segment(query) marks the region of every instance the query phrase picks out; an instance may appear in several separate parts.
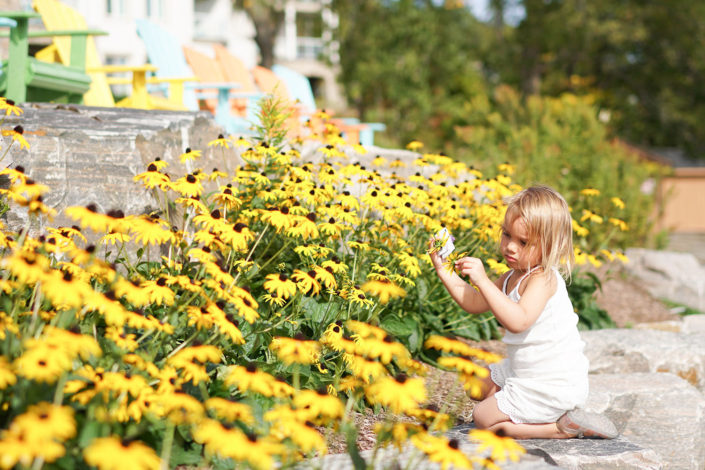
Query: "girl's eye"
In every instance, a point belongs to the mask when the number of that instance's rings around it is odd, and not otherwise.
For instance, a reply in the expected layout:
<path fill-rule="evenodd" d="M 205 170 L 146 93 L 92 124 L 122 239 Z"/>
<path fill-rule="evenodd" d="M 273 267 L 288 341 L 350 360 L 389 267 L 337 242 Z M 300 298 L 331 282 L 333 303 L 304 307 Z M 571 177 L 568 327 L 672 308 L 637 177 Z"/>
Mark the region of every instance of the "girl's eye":
<path fill-rule="evenodd" d="M 503 231 L 502 234 L 503 237 L 509 237 L 509 233 L 505 231 Z"/>
<path fill-rule="evenodd" d="M 523 240 L 520 241 L 520 242 L 522 246 L 526 246 L 527 245 L 527 241 Z"/>

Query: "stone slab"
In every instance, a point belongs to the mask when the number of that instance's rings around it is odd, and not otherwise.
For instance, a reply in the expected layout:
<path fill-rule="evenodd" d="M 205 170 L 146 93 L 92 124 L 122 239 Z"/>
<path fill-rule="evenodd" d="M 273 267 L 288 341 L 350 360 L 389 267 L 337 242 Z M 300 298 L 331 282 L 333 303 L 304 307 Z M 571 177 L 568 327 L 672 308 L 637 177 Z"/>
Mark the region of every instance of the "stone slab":
<path fill-rule="evenodd" d="M 685 380 L 673 374 L 667 373 L 620 373 L 590 375 L 590 394 L 585 408 L 608 415 L 612 420 L 623 437 L 633 444 L 655 452 L 665 468 L 674 469 L 702 470 L 705 466 L 705 395 Z M 563 461 L 556 460 L 563 465 Z"/>
<path fill-rule="evenodd" d="M 375 454 L 372 450 L 360 452 L 367 464 L 367 469 L 381 470 L 398 469 L 431 470 L 441 470 L 440 465 L 425 458 L 419 450 L 408 444 L 400 451 L 392 446 L 381 448 Z M 354 466 L 349 454 L 334 454 L 303 461 L 295 467 L 300 470 L 317 469 L 353 470 Z M 518 462 L 496 462 L 504 470 L 558 470 L 562 468 L 548 462 L 542 457 L 527 452 Z M 477 445 L 469 442 L 465 435 L 460 442 L 460 449 L 468 456 L 477 455 Z"/>
<path fill-rule="evenodd" d="M 621 436 L 615 440 L 593 439 L 542 439 L 520 440 L 516 441 L 528 451 L 526 455 L 541 459 L 548 465 L 556 466 L 567 469 L 618 469 L 622 470 L 661 469 L 662 465 L 659 456 L 653 451 L 642 447 Z M 474 426 L 470 424 L 452 429 L 448 436 L 460 440 L 466 438 L 467 434 Z M 524 468 L 520 460 L 517 468 Z"/>
<path fill-rule="evenodd" d="M 643 282 L 643 286 L 655 297 L 667 299 L 705 312 L 705 268 L 693 254 L 658 250 L 651 250 L 640 248 L 631 248 L 625 251 L 630 261 L 625 265 L 625 269 Z"/>
<path fill-rule="evenodd" d="M 590 362 L 590 373 L 670 372 L 683 378 L 702 391 L 705 391 L 705 335 L 696 333 L 684 333 L 643 329 L 607 329 L 581 332 L 581 337 L 586 342 L 585 352 Z"/>

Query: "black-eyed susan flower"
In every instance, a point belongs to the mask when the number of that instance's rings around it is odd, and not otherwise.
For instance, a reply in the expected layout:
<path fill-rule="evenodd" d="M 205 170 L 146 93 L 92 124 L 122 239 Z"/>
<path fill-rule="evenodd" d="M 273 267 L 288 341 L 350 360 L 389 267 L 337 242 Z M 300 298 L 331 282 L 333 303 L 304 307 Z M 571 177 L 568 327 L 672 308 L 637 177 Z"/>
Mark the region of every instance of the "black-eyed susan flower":
<path fill-rule="evenodd" d="M 388 371 L 380 361 L 370 360 L 358 355 L 345 353 L 343 358 L 347 368 L 349 369 L 353 376 L 360 379 L 367 384 L 376 379 L 383 376 L 388 375 Z"/>
<path fill-rule="evenodd" d="M 311 422 L 302 422 L 297 420 L 289 419 L 287 420 L 279 420 L 275 422 L 272 432 L 279 440 L 289 439 L 305 454 L 316 451 L 318 455 L 325 454 L 327 450 L 326 440 Z"/>
<path fill-rule="evenodd" d="M 24 136 L 23 137 L 24 129 L 19 125 L 11 129 L 6 129 L 2 130 L 2 136 L 11 136 L 14 143 L 15 142 L 19 142 L 20 148 L 29 149 L 29 144 L 26 140 Z"/>
<path fill-rule="evenodd" d="M 165 277 L 160 277 L 155 280 L 144 280 L 140 286 L 144 293 L 148 298 L 150 303 L 153 303 L 159 305 L 166 305 L 168 306 L 173 305 L 175 298 L 175 293 L 168 285 L 168 279 Z"/>
<path fill-rule="evenodd" d="M 47 272 L 50 264 L 48 259 L 43 255 L 32 252 L 15 250 L 11 255 L 4 258 L 1 262 L 2 266 L 10 271 L 11 274 L 20 282 L 26 284 L 34 284 L 44 277 L 45 272 Z"/>
<path fill-rule="evenodd" d="M 285 231 L 293 227 L 295 220 L 294 216 L 289 213 L 289 207 L 282 207 L 281 209 L 273 208 L 266 210 L 260 210 L 260 216 L 261 220 L 276 228 L 278 234 L 279 232 Z"/>
<path fill-rule="evenodd" d="M 378 297 L 381 304 L 386 304 L 391 299 L 406 296 L 406 291 L 402 288 L 389 280 L 369 280 L 362 285 L 362 290 Z"/>
<path fill-rule="evenodd" d="M 304 390 L 300 391 L 294 396 L 293 403 L 297 410 L 301 412 L 305 419 L 319 423 L 326 423 L 342 417 L 344 413 L 344 406 L 340 399 L 327 393 L 326 389 L 322 389 L 317 391 L 309 390 Z"/>
<path fill-rule="evenodd" d="M 8 99 L 4 97 L 0 97 L 0 111 L 4 111 L 6 116 L 9 116 L 13 114 L 17 116 L 21 115 L 24 111 L 19 107 L 17 106 L 14 100 Z"/>
<path fill-rule="evenodd" d="M 147 171 L 134 176 L 133 180 L 140 183 L 140 180 L 146 189 L 151 189 L 158 188 L 164 191 L 170 188 L 171 184 L 171 180 L 168 175 L 160 172 L 156 164 L 152 163 L 147 167 Z"/>
<path fill-rule="evenodd" d="M 0 356 L 0 391 L 16 383 L 17 379 L 14 373 L 10 364 L 5 356 Z"/>
<path fill-rule="evenodd" d="M 252 409 L 250 406 L 244 403 L 232 401 L 223 398 L 213 397 L 206 400 L 205 405 L 206 410 L 213 412 L 217 418 L 233 422 L 238 421 L 248 425 L 253 425 L 255 421 Z"/>
<path fill-rule="evenodd" d="M 415 378 L 410 378 L 403 374 L 400 374 L 395 377 L 390 377 L 384 376 L 377 379 L 365 389 L 367 399 L 372 403 L 378 404 L 389 407 L 394 413 L 407 413 L 418 408 L 420 404 L 426 401 L 427 395 L 423 379 Z"/>
<path fill-rule="evenodd" d="M 502 437 L 489 430 L 472 429 L 469 434 L 470 439 L 479 443 L 478 452 L 481 452 L 488 448 L 491 452 L 491 460 L 502 462 L 509 460 L 517 462 L 521 455 L 525 453 L 525 449 L 521 446 L 513 439 L 509 437 Z"/>
<path fill-rule="evenodd" d="M 171 188 L 180 194 L 185 197 L 189 197 L 200 196 L 204 189 L 200 181 L 196 176 L 192 174 L 188 174 L 172 183 Z"/>
<path fill-rule="evenodd" d="M 305 240 L 313 238 L 318 238 L 319 234 L 318 228 L 315 222 L 316 221 L 316 217 L 315 213 L 310 213 L 306 216 L 294 216 L 293 224 L 286 232 L 288 236 L 295 237 L 300 237 Z"/>
<path fill-rule="evenodd" d="M 330 348 L 336 351 L 342 351 L 351 354 L 355 352 L 356 346 L 355 341 L 345 335 L 342 325 L 342 321 L 337 321 L 339 322 L 332 323 L 328 326 L 321 337 L 320 342 Z"/>
<path fill-rule="evenodd" d="M 279 298 L 287 299 L 295 294 L 297 289 L 296 283 L 291 280 L 283 273 L 277 274 L 273 273 L 266 276 L 266 280 L 264 284 L 264 289 L 271 293 L 276 293 Z"/>
<path fill-rule="evenodd" d="M 161 460 L 154 450 L 146 445 L 139 441 L 125 441 L 116 436 L 102 437 L 94 439 L 83 451 L 83 457 L 86 463 L 101 470 L 118 470 L 124 468 L 129 468 L 139 470 L 156 470 L 160 468 Z"/>
<path fill-rule="evenodd" d="M 222 227 L 219 235 L 222 241 L 230 246 L 237 251 L 246 251 L 250 242 L 254 240 L 255 236 L 246 224 L 239 222 L 233 225 L 227 225 Z"/>
<path fill-rule="evenodd" d="M 320 355 L 320 344 L 318 341 L 305 339 L 302 337 L 298 336 L 294 338 L 280 337 L 274 337 L 269 346 L 285 364 L 312 364 L 318 362 Z"/>
<path fill-rule="evenodd" d="M 152 217 L 140 216 L 132 219 L 130 227 L 131 231 L 134 235 L 134 242 L 147 245 L 155 245 L 175 242 L 175 237 L 168 224 Z"/>
<path fill-rule="evenodd" d="M 464 468 L 468 469 L 473 468 L 472 462 L 459 448 L 459 442 L 455 439 L 450 440 L 442 436 L 436 436 L 426 433 L 418 433 L 411 438 L 411 442 L 418 448 L 424 452 L 430 461 L 440 464 L 442 470 L 450 468 Z"/>
<path fill-rule="evenodd" d="M 184 393 L 176 392 L 172 393 L 155 394 L 155 405 L 154 409 L 158 416 L 166 417 L 175 424 L 198 423 L 203 417 L 205 411 L 202 403 L 191 395 Z"/>
<path fill-rule="evenodd" d="M 244 462 L 252 468 L 266 470 L 273 467 L 273 456 L 282 453 L 283 446 L 267 436 L 261 438 L 253 434 L 246 434 L 238 428 L 226 428 L 220 423 L 214 420 L 206 419 L 197 425 L 192 432 L 196 442 L 203 443 L 207 455 L 217 455 L 223 458 L 230 458 L 237 462 Z"/>
<path fill-rule="evenodd" d="M 228 138 L 223 135 L 224 134 L 219 134 L 216 139 L 213 140 L 208 143 L 207 146 L 222 147 L 228 149 L 229 149 L 232 144 L 232 141 Z"/>
<path fill-rule="evenodd" d="M 295 269 L 291 277 L 292 280 L 296 282 L 299 289 L 302 294 L 314 296 L 319 295 L 321 287 L 316 278 L 316 272 L 312 270 L 305 272 L 298 269 Z"/>
<path fill-rule="evenodd" d="M 179 157 L 181 163 L 185 163 L 185 162 L 194 160 L 201 157 L 202 151 L 200 150 L 193 150 L 190 148 L 186 148 L 184 152 Z"/>
<path fill-rule="evenodd" d="M 397 342 L 388 334 L 381 340 L 373 336 L 364 338 L 359 335 L 354 335 L 357 346 L 356 352 L 370 359 L 377 359 L 384 364 L 389 364 L 393 358 L 400 360 L 408 359 L 410 355 L 407 349 L 401 343 Z"/>
<path fill-rule="evenodd" d="M 72 366 L 73 355 L 57 346 L 40 340 L 33 340 L 26 348 L 22 355 L 15 359 L 14 364 L 14 368 L 17 374 L 26 378 L 40 382 L 53 383 L 57 381 L 64 372 L 71 370 Z"/>
<path fill-rule="evenodd" d="M 75 436 L 76 432 L 76 426 L 73 408 L 66 406 L 61 406 L 46 402 L 41 402 L 34 405 L 29 406 L 28 410 L 14 419 L 12 424 L 13 432 L 19 432 L 26 440 L 34 442 L 44 442 L 54 440 L 65 441 Z"/>
<path fill-rule="evenodd" d="M 224 383 L 229 386 L 236 386 L 241 393 L 250 391 L 268 397 L 273 396 L 273 383 L 275 380 L 273 376 L 263 371 L 258 370 L 254 364 L 249 364 L 246 366 L 232 366 L 228 368 L 227 373 L 224 379 Z"/>

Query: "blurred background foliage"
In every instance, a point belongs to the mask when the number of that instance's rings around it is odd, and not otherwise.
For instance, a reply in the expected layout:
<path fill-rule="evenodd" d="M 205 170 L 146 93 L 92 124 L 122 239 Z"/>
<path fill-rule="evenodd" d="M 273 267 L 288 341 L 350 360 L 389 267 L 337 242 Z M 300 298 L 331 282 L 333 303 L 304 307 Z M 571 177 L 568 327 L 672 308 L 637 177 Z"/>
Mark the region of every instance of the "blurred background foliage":
<path fill-rule="evenodd" d="M 622 216 L 630 231 L 616 231 L 607 222 L 591 229 L 605 231 L 605 239 L 622 246 L 647 243 L 654 212 L 652 187 L 666 170 L 639 158 L 637 148 L 655 146 L 676 146 L 698 156 L 705 145 L 705 128 L 697 125 L 705 109 L 700 77 L 705 73 L 705 54 L 698 46 L 705 38 L 705 3 L 684 1 L 662 2 L 588 0 L 491 0 L 487 3 L 494 18 L 480 22 L 463 1 L 415 0 L 333 0 L 340 18 L 341 80 L 349 101 L 363 121 L 383 120 L 389 128 L 381 145 L 399 147 L 414 139 L 424 142 L 427 149 L 438 150 L 487 171 L 505 160 L 518 167 L 514 180 L 523 185 L 540 182 L 552 185 L 565 194 L 571 206 L 581 210 L 582 188 L 596 188 L 600 194 L 591 200 L 590 206 L 608 208 L 613 197 L 619 197 L 626 203 Z M 506 10 L 523 11 L 515 25 L 504 22 Z"/>

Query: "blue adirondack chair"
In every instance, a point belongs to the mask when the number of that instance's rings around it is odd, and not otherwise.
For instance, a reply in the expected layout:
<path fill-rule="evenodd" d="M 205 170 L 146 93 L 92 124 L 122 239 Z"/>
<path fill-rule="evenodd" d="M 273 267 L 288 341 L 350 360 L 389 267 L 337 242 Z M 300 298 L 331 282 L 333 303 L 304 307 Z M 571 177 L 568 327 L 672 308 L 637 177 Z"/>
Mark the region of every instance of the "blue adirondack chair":
<path fill-rule="evenodd" d="M 136 19 L 136 25 L 138 34 L 144 43 L 150 63 L 158 67 L 156 75 L 161 81 L 173 78 L 193 77 L 193 81 L 184 83 L 183 94 L 183 103 L 190 110 L 196 111 L 200 109 L 199 99 L 211 98 L 208 94 L 200 91 L 206 89 L 217 89 L 218 101 L 215 113 L 215 121 L 224 127 L 229 134 L 250 134 L 252 124 L 256 124 L 256 115 L 252 113 L 245 118 L 232 115 L 230 111 L 230 97 L 243 98 L 243 94 L 232 93 L 241 85 L 234 83 L 207 83 L 199 82 L 193 71 L 189 66 L 184 55 L 182 47 L 177 38 L 165 29 L 145 19 Z"/>
<path fill-rule="evenodd" d="M 271 69 L 286 85 L 289 92 L 294 99 L 298 100 L 307 112 L 312 113 L 317 109 L 313 92 L 308 78 L 302 74 L 282 65 L 276 64 Z M 365 146 L 369 146 L 374 145 L 374 131 L 384 131 L 387 127 L 382 123 L 374 123 L 370 122 L 362 123 L 356 118 L 338 118 L 346 124 L 354 125 L 358 125 L 360 143 Z"/>

